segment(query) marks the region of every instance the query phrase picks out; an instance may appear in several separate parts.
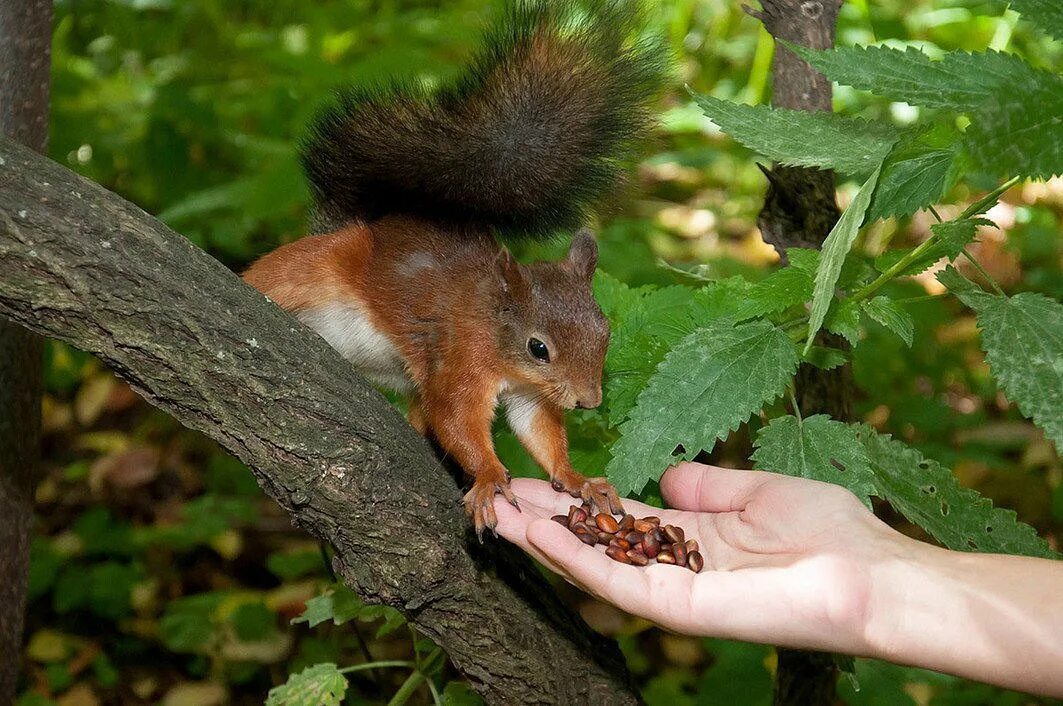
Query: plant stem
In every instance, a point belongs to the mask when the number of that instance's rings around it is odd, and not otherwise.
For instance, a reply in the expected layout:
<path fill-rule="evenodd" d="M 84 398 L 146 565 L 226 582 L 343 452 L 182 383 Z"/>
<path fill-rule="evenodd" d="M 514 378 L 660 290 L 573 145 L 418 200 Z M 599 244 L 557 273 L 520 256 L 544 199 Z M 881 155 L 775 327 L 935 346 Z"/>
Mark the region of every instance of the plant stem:
<path fill-rule="evenodd" d="M 381 661 L 359 664 L 346 667 L 338 670 L 341 673 L 347 673 L 366 670 L 371 670 L 377 668 L 398 667 L 411 668 L 417 667 L 412 661 L 404 660 L 391 660 L 389 661 Z"/>
<path fill-rule="evenodd" d="M 442 653 L 442 647 L 436 647 L 428 656 L 424 661 L 424 666 L 410 674 L 410 675 L 388 703 L 388 706 L 402 706 L 413 694 L 420 685 L 428 679 L 428 673 L 437 659 Z"/>
<path fill-rule="evenodd" d="M 997 294 L 1003 296 L 1005 293 L 995 280 L 974 257 L 970 254 L 968 250 L 964 248 L 961 252 L 988 283 L 990 284 Z"/>
<path fill-rule="evenodd" d="M 799 406 L 796 397 L 793 384 L 788 389 L 790 400 L 794 414 L 798 421 L 798 425 L 802 426 L 803 420 Z"/>

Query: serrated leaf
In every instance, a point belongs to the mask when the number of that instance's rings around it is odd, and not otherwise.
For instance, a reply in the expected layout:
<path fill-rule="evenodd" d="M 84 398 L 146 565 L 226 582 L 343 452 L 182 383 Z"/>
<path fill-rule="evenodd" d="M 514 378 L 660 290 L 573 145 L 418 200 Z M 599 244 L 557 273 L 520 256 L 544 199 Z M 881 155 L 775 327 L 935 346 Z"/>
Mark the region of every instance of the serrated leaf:
<path fill-rule="evenodd" d="M 613 445 L 606 473 L 622 495 L 639 492 L 650 478 L 658 479 L 668 465 L 682 459 L 689 459 L 701 449 L 708 449 L 769 402 L 783 393 L 796 370 L 800 357 L 795 345 L 782 330 L 764 320 L 736 325 L 720 325 L 696 330 L 687 336 L 666 355 L 637 401 L 628 421 L 621 426 L 622 437 Z M 673 452 L 679 444 L 684 449 L 674 457 Z"/>
<path fill-rule="evenodd" d="M 1040 29 L 1059 40 L 1063 40 L 1063 5 L 1057 0 L 1011 0 L 1010 7 Z"/>
<path fill-rule="evenodd" d="M 331 619 L 335 625 L 340 625 L 355 618 L 363 618 L 366 611 L 377 609 L 377 606 L 366 606 L 356 594 L 345 586 L 337 584 L 320 596 L 309 599 L 306 603 L 303 613 L 291 620 L 292 624 L 306 623 L 312 628 Z"/>
<path fill-rule="evenodd" d="M 860 341 L 861 328 L 860 307 L 850 299 L 836 300 L 832 305 L 824 324 L 824 328 L 833 333 L 844 337 L 850 345 L 855 347 Z M 808 348 L 806 353 L 812 349 Z"/>
<path fill-rule="evenodd" d="M 870 221 L 894 216 L 901 218 L 937 202 L 954 183 L 957 175 L 958 135 L 950 131 L 935 130 L 915 133 L 898 141 L 885 159 L 881 172 L 881 176 L 865 220 Z"/>
<path fill-rule="evenodd" d="M 1039 293 L 1025 292 L 1011 297 L 990 294 L 980 290 L 949 267 L 938 279 L 975 312 L 987 361 L 994 377 L 1007 396 L 1017 404 L 1021 412 L 1040 426 L 1059 451 L 1063 452 L 1063 305 Z"/>
<path fill-rule="evenodd" d="M 880 295 L 864 302 L 862 308 L 869 317 L 901 338 L 909 348 L 913 345 L 914 334 L 914 322 L 911 316 L 891 299 Z"/>
<path fill-rule="evenodd" d="M 855 494 L 866 506 L 871 507 L 870 496 L 876 492 L 875 478 L 864 446 L 856 435 L 854 427 L 831 419 L 825 415 L 816 415 L 802 420 L 792 416 L 779 417 L 772 420 L 758 432 L 753 457 L 756 468 L 794 476 L 834 483 L 845 487 Z"/>
<path fill-rule="evenodd" d="M 838 349 L 815 345 L 803 356 L 802 360 L 822 370 L 830 370 L 845 364 L 849 361 L 849 355 L 845 352 Z"/>
<path fill-rule="evenodd" d="M 833 169 L 846 174 L 866 174 L 877 168 L 898 138 L 899 131 L 889 124 L 839 116 L 832 113 L 802 111 L 741 104 L 693 93 L 695 99 L 713 122 L 739 143 L 782 164 Z"/>
<path fill-rule="evenodd" d="M 876 186 L 879 173 L 877 168 L 864 184 L 824 241 L 816 274 L 815 288 L 809 315 L 809 329 L 805 352 L 810 349 L 828 311 L 847 254 L 855 240 Z"/>
<path fill-rule="evenodd" d="M 858 437 L 862 440 L 875 473 L 880 495 L 909 520 L 923 528 L 947 547 L 956 550 L 1019 554 L 1049 558 L 1056 556 L 1033 528 L 1019 521 L 1013 511 L 993 507 L 992 502 L 975 491 L 961 486 L 948 468 L 889 436 L 879 434 L 870 426 L 858 425 Z"/>
<path fill-rule="evenodd" d="M 348 684 L 347 680 L 334 663 L 322 663 L 308 667 L 299 673 L 291 675 L 285 684 L 275 687 L 269 691 L 265 706 L 339 706 L 345 696 Z"/>
<path fill-rule="evenodd" d="M 941 246 L 941 250 L 951 261 L 958 257 L 967 245 L 974 241 L 978 227 L 985 219 L 961 219 L 931 225 L 932 232 L 936 235 Z"/>
<path fill-rule="evenodd" d="M 989 102 L 971 114 L 972 123 L 964 133 L 963 147 L 974 166 L 985 173 L 1003 178 L 1015 176 L 1037 179 L 1048 179 L 1063 172 L 1063 78 L 1038 72 L 1035 76 L 1019 77 L 993 101 Z"/>
<path fill-rule="evenodd" d="M 898 277 L 917 275 L 925 271 L 940 260 L 944 256 L 940 245 L 933 245 L 916 260 L 911 263 L 901 271 L 897 273 Z M 877 271 L 884 273 L 906 256 L 911 252 L 911 248 L 904 249 L 889 249 L 874 259 L 874 266 Z"/>

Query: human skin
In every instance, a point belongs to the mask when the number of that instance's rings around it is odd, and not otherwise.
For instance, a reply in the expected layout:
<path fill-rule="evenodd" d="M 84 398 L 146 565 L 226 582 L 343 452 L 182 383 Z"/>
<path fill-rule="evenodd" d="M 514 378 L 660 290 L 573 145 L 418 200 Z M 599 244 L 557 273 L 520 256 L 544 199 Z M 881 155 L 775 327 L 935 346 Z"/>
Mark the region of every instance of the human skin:
<path fill-rule="evenodd" d="M 922 667 L 1036 694 L 1063 696 L 1063 562 L 1022 557 L 948 551 L 908 538 L 877 519 L 854 495 L 840 486 L 765 472 L 732 470 L 686 462 L 668 471 L 661 480 L 662 495 L 673 510 L 663 510 L 628 500 L 624 508 L 636 516 L 657 515 L 699 541 L 706 566 L 700 574 L 662 563 L 639 568 L 609 560 L 600 547 L 589 547 L 549 517 L 566 512 L 573 500 L 537 480 L 517 479 L 512 482 L 522 511 L 496 500 L 499 534 L 522 547 L 542 563 L 587 592 L 675 632 L 837 652 Z"/>

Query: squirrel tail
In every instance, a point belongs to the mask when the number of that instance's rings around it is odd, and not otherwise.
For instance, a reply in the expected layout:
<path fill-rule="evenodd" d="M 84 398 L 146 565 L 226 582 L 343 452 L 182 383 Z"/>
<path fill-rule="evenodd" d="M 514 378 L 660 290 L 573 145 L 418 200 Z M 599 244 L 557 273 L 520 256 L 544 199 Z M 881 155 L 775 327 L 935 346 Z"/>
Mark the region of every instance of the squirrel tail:
<path fill-rule="evenodd" d="M 513 0 L 502 19 L 488 31 L 484 45 L 460 81 L 436 91 L 397 83 L 371 90 L 347 89 L 317 117 L 302 145 L 302 159 L 320 215 L 330 222 L 371 221 L 386 214 L 405 213 L 447 223 L 489 227 L 506 234 L 542 235 L 581 224 L 593 202 L 612 186 L 651 121 L 648 104 L 664 76 L 664 53 L 656 40 L 640 37 L 642 18 L 631 3 L 614 0 L 591 0 L 588 13 L 562 7 L 557 0 Z"/>

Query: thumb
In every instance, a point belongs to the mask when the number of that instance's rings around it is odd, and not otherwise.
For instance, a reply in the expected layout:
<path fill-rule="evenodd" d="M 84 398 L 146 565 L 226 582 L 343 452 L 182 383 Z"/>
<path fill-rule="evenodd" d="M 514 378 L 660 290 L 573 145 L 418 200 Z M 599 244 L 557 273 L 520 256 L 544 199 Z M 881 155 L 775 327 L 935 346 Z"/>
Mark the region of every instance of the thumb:
<path fill-rule="evenodd" d="M 772 478 L 773 474 L 758 471 L 736 470 L 689 462 L 685 462 L 667 470 L 660 482 L 661 495 L 671 507 L 682 510 L 712 512 L 729 512 L 743 510 L 754 493 L 759 487 Z"/>

